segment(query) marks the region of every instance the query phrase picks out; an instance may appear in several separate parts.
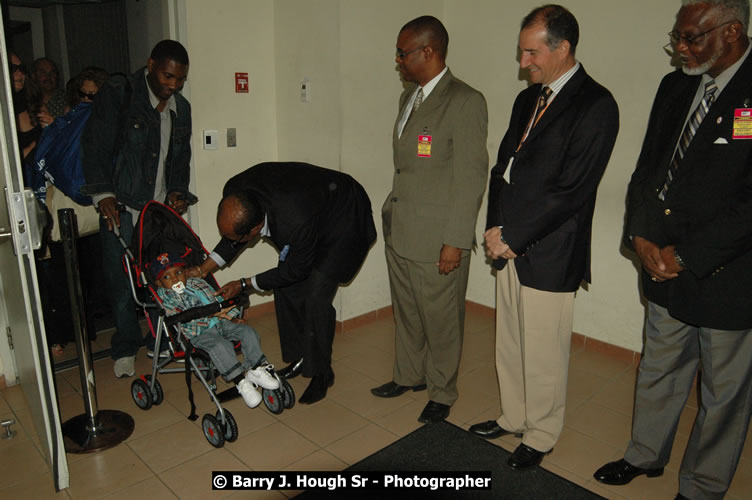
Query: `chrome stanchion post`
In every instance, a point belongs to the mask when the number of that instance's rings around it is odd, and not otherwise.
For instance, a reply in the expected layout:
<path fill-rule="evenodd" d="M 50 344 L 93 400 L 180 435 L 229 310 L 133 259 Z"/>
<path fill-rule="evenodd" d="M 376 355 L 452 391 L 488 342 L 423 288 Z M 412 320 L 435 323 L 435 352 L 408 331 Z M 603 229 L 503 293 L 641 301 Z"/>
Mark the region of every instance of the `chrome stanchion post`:
<path fill-rule="evenodd" d="M 64 253 L 67 280 L 79 366 L 85 413 L 72 418 L 65 422 L 62 427 L 66 451 L 73 453 L 86 453 L 113 447 L 128 438 L 134 429 L 134 422 L 131 416 L 124 412 L 111 410 L 98 410 L 96 387 L 91 350 L 88 342 L 85 308 L 81 284 L 77 245 L 78 231 L 74 209 L 63 209 L 58 211 L 58 220 Z"/>

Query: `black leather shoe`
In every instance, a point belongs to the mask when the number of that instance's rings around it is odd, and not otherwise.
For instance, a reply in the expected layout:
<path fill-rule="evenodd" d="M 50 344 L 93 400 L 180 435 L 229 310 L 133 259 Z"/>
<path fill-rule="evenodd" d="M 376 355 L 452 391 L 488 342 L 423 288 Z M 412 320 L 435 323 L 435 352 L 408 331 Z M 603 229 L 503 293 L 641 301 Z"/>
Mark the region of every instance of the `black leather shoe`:
<path fill-rule="evenodd" d="M 544 456 L 548 454 L 551 450 L 545 452 L 541 452 L 530 447 L 524 444 L 520 444 L 509 458 L 507 462 L 509 466 L 517 470 L 523 470 L 538 466 L 541 462 Z"/>
<path fill-rule="evenodd" d="M 303 367 L 303 357 L 297 361 L 292 363 L 276 372 L 281 377 L 287 379 L 291 379 L 296 377 L 302 373 Z"/>
<path fill-rule="evenodd" d="M 675 500 L 690 500 L 689 498 L 684 496 L 680 493 L 679 492 L 675 498 Z"/>
<path fill-rule="evenodd" d="M 413 386 L 406 386 L 400 385 L 392 381 L 371 389 L 371 393 L 377 397 L 388 398 L 396 397 L 401 395 L 409 390 L 416 392 L 426 389 L 426 384 L 424 384 Z"/>
<path fill-rule="evenodd" d="M 644 474 L 650 477 L 657 477 L 663 475 L 664 468 L 647 469 L 634 466 L 628 463 L 624 458 L 620 460 L 608 463 L 600 468 L 594 473 L 593 477 L 600 482 L 609 485 L 625 485 L 632 481 L 637 476 Z"/>
<path fill-rule="evenodd" d="M 418 421 L 427 424 L 442 421 L 450 414 L 450 406 L 429 400 L 429 401 L 419 416 Z"/>
<path fill-rule="evenodd" d="M 326 396 L 328 388 L 334 384 L 334 375 L 333 371 L 330 367 L 328 371 L 325 375 L 317 375 L 312 378 L 309 385 L 299 399 L 299 403 L 304 404 L 311 404 L 321 400 Z"/>
<path fill-rule="evenodd" d="M 469 429 L 470 432 L 480 437 L 488 439 L 492 439 L 506 435 L 512 434 L 516 437 L 521 437 L 522 433 L 514 433 L 506 430 L 499 426 L 496 421 L 492 420 L 472 425 Z"/>

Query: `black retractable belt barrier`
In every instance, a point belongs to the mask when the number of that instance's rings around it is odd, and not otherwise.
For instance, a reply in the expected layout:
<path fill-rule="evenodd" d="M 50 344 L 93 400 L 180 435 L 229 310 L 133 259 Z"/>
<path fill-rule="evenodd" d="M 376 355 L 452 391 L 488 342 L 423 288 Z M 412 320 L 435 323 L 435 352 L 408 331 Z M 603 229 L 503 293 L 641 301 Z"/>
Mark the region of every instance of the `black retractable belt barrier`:
<path fill-rule="evenodd" d="M 87 453 L 107 449 L 117 445 L 128 438 L 134 430 L 134 419 L 125 412 L 114 410 L 98 410 L 97 403 L 96 388 L 91 351 L 86 330 L 86 314 L 81 285 L 77 245 L 78 230 L 74 209 L 63 209 L 58 211 L 58 215 L 64 252 L 67 279 L 80 373 L 81 386 L 83 395 L 85 413 L 72 418 L 63 423 L 62 429 L 66 451 L 72 453 Z"/>

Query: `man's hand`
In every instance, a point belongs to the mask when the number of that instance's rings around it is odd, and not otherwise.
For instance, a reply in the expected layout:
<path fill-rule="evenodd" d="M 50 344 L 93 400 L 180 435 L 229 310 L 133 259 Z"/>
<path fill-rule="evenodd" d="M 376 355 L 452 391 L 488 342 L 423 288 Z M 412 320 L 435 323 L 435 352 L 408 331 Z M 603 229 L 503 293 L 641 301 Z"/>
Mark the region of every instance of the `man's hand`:
<path fill-rule="evenodd" d="M 486 255 L 494 260 L 501 258 L 508 259 L 513 259 L 517 257 L 517 254 L 511 250 L 509 246 L 501 240 L 501 229 L 498 227 L 492 227 L 483 234 L 485 241 L 486 251 Z"/>
<path fill-rule="evenodd" d="M 205 278 L 209 274 L 216 271 L 220 268 L 213 259 L 207 258 L 203 263 L 197 266 L 194 266 L 187 268 L 186 272 L 190 277 L 199 278 Z"/>
<path fill-rule="evenodd" d="M 167 199 L 167 204 L 173 209 L 177 212 L 182 215 L 186 212 L 188 208 L 188 204 L 183 193 L 175 192 L 169 192 Z"/>
<path fill-rule="evenodd" d="M 436 263 L 439 269 L 439 273 L 446 275 L 458 268 L 460 266 L 461 254 L 462 253 L 461 249 L 445 244 L 441 248 L 439 262 Z"/>
<path fill-rule="evenodd" d="M 675 251 L 675 245 L 670 245 L 661 249 L 661 256 L 666 266 L 666 271 L 673 274 L 678 275 L 678 273 L 684 269 L 677 261 Z"/>
<path fill-rule="evenodd" d="M 233 306 L 230 307 L 224 308 L 222 309 L 218 312 L 213 315 L 213 317 L 217 317 L 223 319 L 230 320 L 234 319 L 229 316 L 230 311 L 235 307 Z"/>
<path fill-rule="evenodd" d="M 650 276 L 653 281 L 660 282 L 676 278 L 680 269 L 676 263 L 673 252 L 674 246 L 668 246 L 661 249 L 654 243 L 639 236 L 635 236 L 632 242 L 633 246 L 639 257 L 643 266 Z"/>
<path fill-rule="evenodd" d="M 117 202 L 115 197 L 108 197 L 103 199 L 99 202 L 98 207 L 100 214 L 107 223 L 109 231 L 112 231 L 114 226 L 120 227 L 120 221 L 119 212 L 117 206 Z"/>
<path fill-rule="evenodd" d="M 48 111 L 46 107 L 47 106 L 43 106 L 41 110 L 37 114 L 37 120 L 43 129 L 48 126 L 54 122 L 54 119 Z"/>
<path fill-rule="evenodd" d="M 228 283 L 221 287 L 214 295 L 217 296 L 222 296 L 226 300 L 232 298 L 236 296 L 241 292 L 242 288 L 239 280 L 235 280 Z"/>

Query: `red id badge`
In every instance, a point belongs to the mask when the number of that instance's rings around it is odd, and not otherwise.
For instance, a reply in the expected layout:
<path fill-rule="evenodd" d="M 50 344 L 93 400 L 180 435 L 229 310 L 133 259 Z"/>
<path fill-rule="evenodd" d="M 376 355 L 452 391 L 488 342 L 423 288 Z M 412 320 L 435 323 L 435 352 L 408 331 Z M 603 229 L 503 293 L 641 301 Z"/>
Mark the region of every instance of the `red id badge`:
<path fill-rule="evenodd" d="M 733 132 L 732 139 L 752 139 L 752 108 L 738 108 L 734 110 Z"/>
<path fill-rule="evenodd" d="M 417 156 L 420 157 L 431 158 L 431 149 L 432 135 L 418 135 L 418 141 Z"/>

